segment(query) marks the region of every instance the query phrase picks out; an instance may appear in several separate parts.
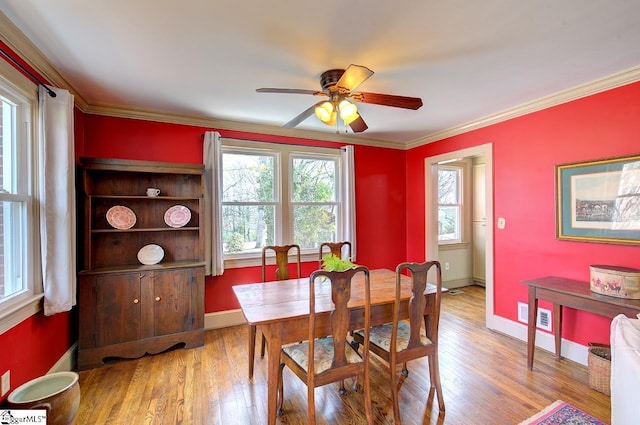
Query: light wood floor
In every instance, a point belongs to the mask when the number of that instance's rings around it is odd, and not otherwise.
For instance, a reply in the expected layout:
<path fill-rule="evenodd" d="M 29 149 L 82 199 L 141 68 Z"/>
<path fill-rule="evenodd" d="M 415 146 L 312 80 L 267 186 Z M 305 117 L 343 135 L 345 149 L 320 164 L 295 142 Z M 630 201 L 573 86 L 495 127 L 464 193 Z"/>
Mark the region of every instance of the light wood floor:
<path fill-rule="evenodd" d="M 427 360 L 418 360 L 409 364 L 410 375 L 399 385 L 403 424 L 498 425 L 517 424 L 558 399 L 566 401 L 607 422 L 610 418 L 610 398 L 588 387 L 588 368 L 568 360 L 557 361 L 551 353 L 537 349 L 533 372 L 526 369 L 526 343 L 488 330 L 484 326 L 484 287 L 465 287 L 456 295 L 444 295 L 440 332 L 440 368 L 447 413 L 438 415 L 437 400 L 428 400 L 429 388 Z M 266 424 L 266 403 L 265 360 L 258 360 L 253 383 L 247 380 L 247 325 L 207 331 L 204 347 L 190 350 L 179 349 L 153 356 L 114 363 L 80 373 L 81 404 L 74 424 L 233 424 Z M 362 394 L 349 391 L 346 396 L 340 396 L 335 386 L 331 385 L 316 389 L 316 407 L 318 424 L 363 424 Z M 277 420 L 282 424 L 306 424 L 306 388 L 290 371 L 285 371 L 285 414 Z M 388 379 L 380 361 L 373 356 L 372 394 L 376 424 L 393 424 Z"/>

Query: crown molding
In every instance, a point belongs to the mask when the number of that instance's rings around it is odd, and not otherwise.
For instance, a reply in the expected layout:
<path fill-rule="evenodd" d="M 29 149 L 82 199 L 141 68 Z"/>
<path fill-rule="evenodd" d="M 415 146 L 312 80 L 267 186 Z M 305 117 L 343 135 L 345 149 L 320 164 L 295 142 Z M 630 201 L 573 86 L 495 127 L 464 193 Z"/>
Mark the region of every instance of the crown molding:
<path fill-rule="evenodd" d="M 534 112 L 582 98 L 639 81 L 640 81 L 640 66 L 638 66 L 568 89 L 525 103 L 515 107 L 471 121 L 467 123 L 437 132 L 428 135 L 405 144 L 406 149 L 412 149 L 430 143 L 495 124 Z"/>
<path fill-rule="evenodd" d="M 0 39 L 17 55 L 39 74 L 47 82 L 52 86 L 67 89 L 74 95 L 74 101 L 76 106 L 81 110 L 86 109 L 88 105 L 86 101 L 79 93 L 57 70 L 49 61 L 46 57 L 13 23 L 4 13 L 0 12 Z"/>

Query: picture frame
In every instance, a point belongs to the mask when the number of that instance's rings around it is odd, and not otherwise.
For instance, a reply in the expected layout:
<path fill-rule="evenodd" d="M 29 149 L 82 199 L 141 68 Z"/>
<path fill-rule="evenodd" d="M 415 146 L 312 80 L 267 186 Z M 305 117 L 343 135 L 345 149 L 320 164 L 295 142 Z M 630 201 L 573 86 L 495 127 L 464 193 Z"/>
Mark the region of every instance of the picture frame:
<path fill-rule="evenodd" d="M 556 165 L 556 238 L 560 240 L 621 244 L 640 245 L 640 154 L 636 155 Z"/>

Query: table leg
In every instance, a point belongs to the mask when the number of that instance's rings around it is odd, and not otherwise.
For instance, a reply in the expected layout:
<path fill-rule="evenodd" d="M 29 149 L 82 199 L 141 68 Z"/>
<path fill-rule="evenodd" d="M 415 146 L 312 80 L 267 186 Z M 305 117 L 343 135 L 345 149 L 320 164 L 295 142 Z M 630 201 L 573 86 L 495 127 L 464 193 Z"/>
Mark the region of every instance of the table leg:
<path fill-rule="evenodd" d="M 282 345 L 282 339 L 280 331 L 277 327 L 278 323 L 270 326 L 264 326 L 262 330 L 267 340 L 267 351 L 268 355 L 267 362 L 267 403 L 268 425 L 275 425 L 277 413 L 277 401 L 278 379 L 280 359 L 280 353 Z"/>
<path fill-rule="evenodd" d="M 533 370 L 533 365 L 535 346 L 536 325 L 536 321 L 538 304 L 538 300 L 536 297 L 536 288 L 532 286 L 529 287 L 528 308 L 528 328 L 527 351 L 527 366 L 529 370 Z"/>
<path fill-rule="evenodd" d="M 255 325 L 249 325 L 248 339 L 249 337 L 248 346 L 249 355 L 248 374 L 249 380 L 252 380 L 254 371 L 255 351 L 256 327 Z"/>
<path fill-rule="evenodd" d="M 558 360 L 561 356 L 561 336 L 562 328 L 561 324 L 562 320 L 562 305 L 560 304 L 554 303 L 553 313 L 554 315 L 554 324 L 555 346 L 555 353 Z"/>

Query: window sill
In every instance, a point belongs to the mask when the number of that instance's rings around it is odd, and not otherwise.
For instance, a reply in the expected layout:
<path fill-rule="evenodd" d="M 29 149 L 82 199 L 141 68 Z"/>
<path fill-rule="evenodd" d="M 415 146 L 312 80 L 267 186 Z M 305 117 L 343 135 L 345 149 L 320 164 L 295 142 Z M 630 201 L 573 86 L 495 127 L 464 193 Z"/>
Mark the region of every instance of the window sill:
<path fill-rule="evenodd" d="M 0 312 L 0 335 L 4 334 L 7 331 L 28 318 L 37 313 L 42 309 L 42 304 L 41 300 L 44 296 L 42 293 L 31 297 L 25 300 L 21 303 L 6 311 Z"/>
<path fill-rule="evenodd" d="M 438 246 L 439 251 L 457 250 L 464 249 L 468 249 L 469 247 L 469 243 L 467 242 L 462 242 L 458 243 L 440 244 Z"/>
<path fill-rule="evenodd" d="M 252 256 L 250 257 L 227 259 L 224 260 L 224 265 L 225 269 L 229 269 L 238 268 L 260 266 L 262 265 L 262 260 L 261 256 Z M 301 253 L 301 263 L 310 262 L 318 262 L 318 253 Z M 275 261 L 273 257 L 267 257 L 267 264 L 275 264 Z M 294 257 L 290 255 L 290 262 L 296 261 Z"/>

